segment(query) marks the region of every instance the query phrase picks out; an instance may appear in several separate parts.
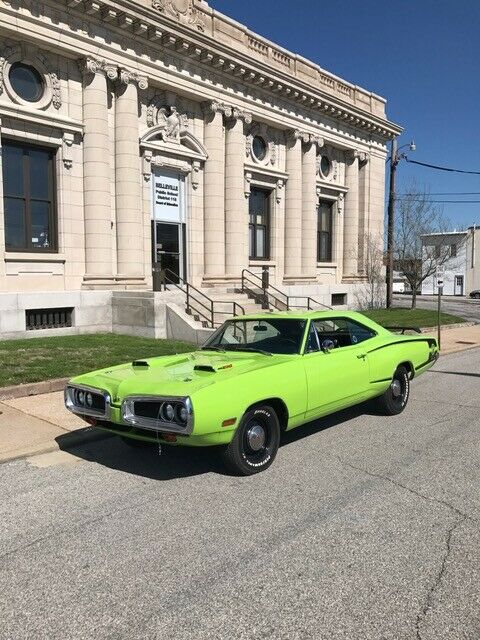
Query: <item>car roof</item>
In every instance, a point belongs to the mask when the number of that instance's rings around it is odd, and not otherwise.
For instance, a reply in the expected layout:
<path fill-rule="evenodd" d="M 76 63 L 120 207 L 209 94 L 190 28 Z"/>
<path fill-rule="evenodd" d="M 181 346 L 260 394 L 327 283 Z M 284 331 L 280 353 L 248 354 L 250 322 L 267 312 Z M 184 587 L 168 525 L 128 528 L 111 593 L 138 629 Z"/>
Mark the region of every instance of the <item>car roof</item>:
<path fill-rule="evenodd" d="M 290 311 L 272 312 L 265 312 L 254 314 L 248 314 L 234 317 L 235 320 L 252 320 L 280 318 L 287 319 L 302 319 L 304 320 L 322 318 L 323 319 L 345 317 L 360 321 L 368 322 L 370 320 L 365 316 L 355 311 L 339 310 L 311 310 L 307 311 L 295 310 L 288 310 Z"/>

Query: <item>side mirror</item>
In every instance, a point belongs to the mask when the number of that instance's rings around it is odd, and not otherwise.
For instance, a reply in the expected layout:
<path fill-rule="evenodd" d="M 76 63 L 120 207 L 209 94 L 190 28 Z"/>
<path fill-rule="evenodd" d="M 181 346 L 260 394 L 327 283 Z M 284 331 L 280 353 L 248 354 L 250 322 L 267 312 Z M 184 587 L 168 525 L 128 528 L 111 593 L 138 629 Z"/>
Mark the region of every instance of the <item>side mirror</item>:
<path fill-rule="evenodd" d="M 324 353 L 328 353 L 333 349 L 335 348 L 335 344 L 332 340 L 327 338 L 321 342 L 321 348 Z"/>

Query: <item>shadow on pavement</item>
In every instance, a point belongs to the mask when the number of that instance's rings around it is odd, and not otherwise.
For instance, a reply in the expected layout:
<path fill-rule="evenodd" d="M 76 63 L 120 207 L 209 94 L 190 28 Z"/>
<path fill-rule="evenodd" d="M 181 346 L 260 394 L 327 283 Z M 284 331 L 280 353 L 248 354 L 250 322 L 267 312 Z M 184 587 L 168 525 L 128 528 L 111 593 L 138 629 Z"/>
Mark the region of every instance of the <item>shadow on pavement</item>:
<path fill-rule="evenodd" d="M 221 447 L 207 447 L 203 448 L 170 446 L 162 443 L 162 452 L 159 457 L 157 444 L 140 448 L 130 447 L 118 437 L 95 429 L 87 428 L 81 432 L 89 439 L 80 444 L 78 439 L 72 439 L 70 433 L 55 438 L 59 448 L 81 459 L 99 464 L 112 469 L 151 479 L 165 481 L 185 477 L 190 477 L 207 473 L 215 473 L 221 475 L 230 475 L 223 465 L 220 455 Z M 281 446 L 286 446 L 314 434 L 333 427 L 346 421 L 365 414 L 377 415 L 368 402 L 336 413 L 319 420 L 313 421 L 284 434 L 282 438 Z"/>
<path fill-rule="evenodd" d="M 443 374 L 472 377 L 479 377 L 480 379 L 480 373 L 466 372 L 461 372 L 447 371 L 435 369 L 435 370 L 432 369 L 427 372 L 429 373 L 442 374 Z"/>

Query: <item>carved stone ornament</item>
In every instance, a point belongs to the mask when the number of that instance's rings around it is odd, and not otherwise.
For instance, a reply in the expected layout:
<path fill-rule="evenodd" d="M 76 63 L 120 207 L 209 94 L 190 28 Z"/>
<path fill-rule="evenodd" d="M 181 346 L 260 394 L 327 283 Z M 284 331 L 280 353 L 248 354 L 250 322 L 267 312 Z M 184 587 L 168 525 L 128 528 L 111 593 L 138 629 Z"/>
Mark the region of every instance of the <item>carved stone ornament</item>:
<path fill-rule="evenodd" d="M 337 200 L 337 211 L 339 215 L 342 215 L 343 214 L 344 204 L 344 194 L 342 193 L 340 193 Z"/>
<path fill-rule="evenodd" d="M 74 134 L 67 132 L 65 132 L 62 139 L 62 159 L 65 169 L 70 170 L 73 164 L 72 152 L 72 148 L 74 143 Z"/>
<path fill-rule="evenodd" d="M 152 0 L 152 7 L 165 15 L 201 32 L 205 32 L 205 24 L 199 12 L 194 6 L 194 0 Z"/>
<path fill-rule="evenodd" d="M 149 182 L 151 178 L 151 171 L 152 155 L 152 151 L 148 150 L 144 150 L 143 155 L 143 169 L 142 171 L 145 182 Z"/>
<path fill-rule="evenodd" d="M 148 87 L 148 78 L 137 73 L 123 68 L 119 70 L 119 78 L 121 83 L 127 85 L 131 83 L 136 83 L 139 89 L 146 90 Z"/>
<path fill-rule="evenodd" d="M 199 160 L 193 160 L 192 165 L 191 182 L 193 190 L 197 190 L 199 185 L 199 179 L 201 168 L 201 164 Z"/>
<path fill-rule="evenodd" d="M 118 75 L 118 70 L 117 66 L 103 59 L 96 59 L 92 57 L 88 57 L 80 60 L 80 65 L 81 71 L 85 74 L 95 74 L 101 72 L 105 73 L 107 78 L 113 81 L 117 79 Z"/>
<path fill-rule="evenodd" d="M 147 107 L 147 124 L 150 128 L 155 126 L 159 128 L 159 136 L 165 142 L 180 142 L 180 134 L 188 129 L 189 122 L 187 114 L 183 114 L 179 112 L 176 106 L 161 106 L 156 96 Z"/>
<path fill-rule="evenodd" d="M 247 171 L 244 176 L 244 192 L 245 198 L 249 198 L 251 193 L 251 189 L 252 173 Z"/>
<path fill-rule="evenodd" d="M 285 180 L 283 179 L 278 179 L 276 183 L 276 200 L 277 204 L 281 204 L 283 196 L 283 194 L 285 186 Z"/>

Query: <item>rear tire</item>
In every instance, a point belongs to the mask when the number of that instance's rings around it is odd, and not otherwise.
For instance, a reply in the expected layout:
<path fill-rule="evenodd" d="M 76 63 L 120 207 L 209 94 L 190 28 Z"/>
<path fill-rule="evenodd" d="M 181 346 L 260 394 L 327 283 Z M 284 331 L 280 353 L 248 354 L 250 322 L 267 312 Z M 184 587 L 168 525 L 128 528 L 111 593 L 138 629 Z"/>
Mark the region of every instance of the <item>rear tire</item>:
<path fill-rule="evenodd" d="M 409 398 L 410 388 L 410 382 L 409 373 L 404 366 L 399 366 L 395 372 L 390 385 L 383 395 L 378 398 L 378 403 L 380 408 L 385 415 L 398 415 L 404 410 Z"/>
<path fill-rule="evenodd" d="M 261 472 L 268 468 L 275 459 L 279 447 L 281 430 L 278 418 L 274 410 L 269 405 L 260 405 L 246 412 L 241 421 L 232 440 L 223 452 L 223 460 L 226 467 L 234 474 L 246 476 Z"/>

